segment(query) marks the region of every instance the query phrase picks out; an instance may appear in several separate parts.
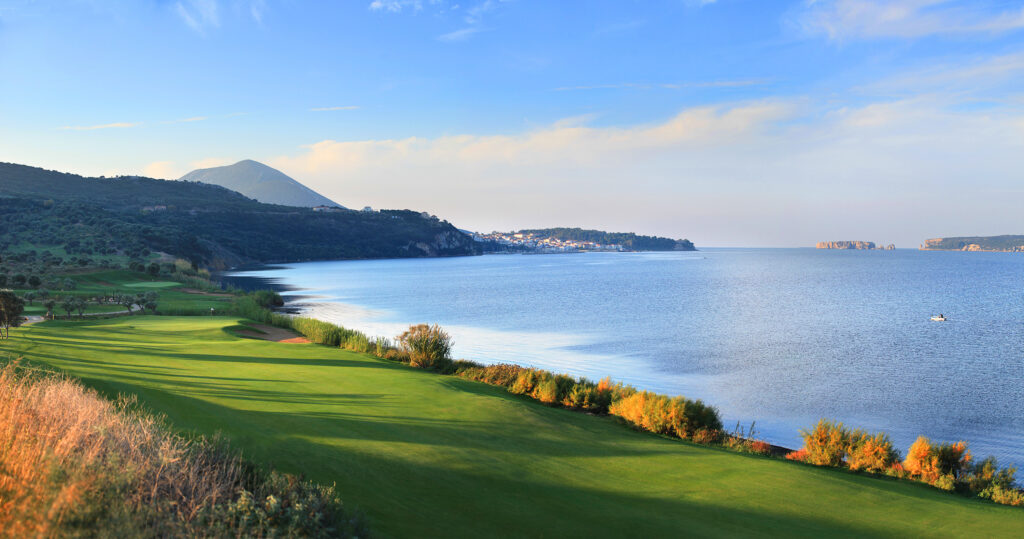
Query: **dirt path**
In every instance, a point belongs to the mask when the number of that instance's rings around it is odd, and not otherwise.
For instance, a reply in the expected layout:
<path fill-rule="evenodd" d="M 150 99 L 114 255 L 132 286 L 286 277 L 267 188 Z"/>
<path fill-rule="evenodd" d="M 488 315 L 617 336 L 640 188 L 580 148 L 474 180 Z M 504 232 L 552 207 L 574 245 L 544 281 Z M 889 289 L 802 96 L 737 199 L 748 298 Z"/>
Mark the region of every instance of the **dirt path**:
<path fill-rule="evenodd" d="M 271 326 L 260 324 L 249 324 L 248 326 L 258 331 L 238 330 L 237 333 L 246 337 L 276 342 L 283 343 L 291 343 L 295 344 L 302 343 L 309 343 L 310 341 L 304 337 L 298 335 L 291 331 Z"/>
<path fill-rule="evenodd" d="M 180 291 L 186 293 L 205 296 L 218 297 L 233 297 L 233 294 L 223 293 L 218 293 L 203 291 L 198 289 L 192 288 L 181 288 Z"/>

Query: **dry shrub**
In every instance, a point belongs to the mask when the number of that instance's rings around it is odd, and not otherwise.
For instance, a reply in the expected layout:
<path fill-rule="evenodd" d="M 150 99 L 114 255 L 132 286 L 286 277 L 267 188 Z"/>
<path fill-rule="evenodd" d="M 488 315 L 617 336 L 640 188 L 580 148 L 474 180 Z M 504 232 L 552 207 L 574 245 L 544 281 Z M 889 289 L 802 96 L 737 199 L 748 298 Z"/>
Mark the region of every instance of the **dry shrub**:
<path fill-rule="evenodd" d="M 804 449 L 808 452 L 804 461 L 812 464 L 826 466 L 840 466 L 843 462 L 849 446 L 850 434 L 841 423 L 834 423 L 822 418 L 811 431 L 800 430 L 804 440 Z"/>
<path fill-rule="evenodd" d="M 425 324 L 413 325 L 405 332 L 397 338 L 399 345 L 409 356 L 411 366 L 430 369 L 444 369 L 451 364 L 450 355 L 452 344 L 450 336 L 437 325 L 429 326 Z"/>
<path fill-rule="evenodd" d="M 849 434 L 849 444 L 847 450 L 847 462 L 850 469 L 856 471 L 860 470 L 878 473 L 883 473 L 890 469 L 899 459 L 899 454 L 886 434 L 882 433 L 870 434 L 856 429 Z"/>
<path fill-rule="evenodd" d="M 946 443 L 935 445 L 926 437 L 920 436 L 911 446 L 902 467 L 912 476 L 933 485 L 944 487 L 951 481 L 955 481 L 968 471 L 972 457 L 967 447 L 966 442 Z"/>
<path fill-rule="evenodd" d="M 262 501 L 282 495 L 222 447 L 200 440 L 187 440 L 172 433 L 154 417 L 130 411 L 127 399 L 114 404 L 69 378 L 27 370 L 15 362 L 0 367 L 0 531 L 11 537 L 89 536 L 231 536 L 250 535 L 245 522 L 235 525 L 224 524 L 220 514 L 237 502 L 237 497 L 258 495 Z M 307 514 L 292 506 L 287 522 L 280 518 L 266 524 L 277 529 L 342 529 L 350 523 L 362 525 L 341 511 L 340 503 L 328 489 L 317 492 L 319 514 Z M 219 522 L 217 529 L 209 529 L 209 522 Z"/>
<path fill-rule="evenodd" d="M 771 444 L 767 442 L 760 440 L 753 440 L 750 445 L 750 451 L 756 454 L 767 455 L 771 454 L 772 448 Z"/>
<path fill-rule="evenodd" d="M 806 448 L 801 448 L 801 449 L 787 453 L 785 456 L 786 459 L 801 462 L 807 462 L 808 452 Z"/>
<path fill-rule="evenodd" d="M 700 401 L 691 401 L 683 397 L 675 397 L 671 398 L 646 391 L 638 391 L 613 401 L 609 407 L 609 413 L 619 416 L 641 429 L 657 433 L 673 435 L 682 438 L 692 438 L 696 441 L 696 432 L 700 430 L 713 431 L 720 431 L 722 425 L 714 408 L 705 405 Z M 715 435 L 716 440 L 721 436 L 720 433 Z"/>

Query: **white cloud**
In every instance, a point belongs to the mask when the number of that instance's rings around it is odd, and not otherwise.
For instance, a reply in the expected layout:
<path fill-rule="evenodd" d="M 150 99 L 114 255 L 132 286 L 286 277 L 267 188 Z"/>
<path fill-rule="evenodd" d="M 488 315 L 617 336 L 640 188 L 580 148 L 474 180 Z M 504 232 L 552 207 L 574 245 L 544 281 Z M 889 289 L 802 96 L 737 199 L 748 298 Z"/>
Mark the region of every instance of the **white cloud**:
<path fill-rule="evenodd" d="M 140 126 L 141 122 L 118 122 L 114 123 L 86 126 L 63 126 L 59 128 L 62 130 L 68 130 L 83 131 L 118 128 L 130 128 Z"/>
<path fill-rule="evenodd" d="M 477 27 L 469 27 L 457 30 L 438 36 L 437 39 L 444 42 L 453 42 L 462 41 L 481 31 L 481 29 Z"/>
<path fill-rule="evenodd" d="M 557 87 L 552 90 L 557 91 L 592 90 L 605 89 L 670 89 L 701 88 L 719 88 L 740 87 L 767 84 L 764 80 L 737 80 L 731 81 L 725 80 L 722 81 L 688 82 L 680 83 L 625 83 L 567 86 Z"/>
<path fill-rule="evenodd" d="M 1024 220 L 1014 202 L 1024 199 L 1024 187 L 1016 176 L 1024 143 L 1024 114 L 1007 110 L 984 114 L 959 112 L 948 102 L 924 97 L 821 112 L 804 100 L 755 102 L 723 107 L 688 108 L 664 122 L 626 127 L 589 127 L 578 119 L 522 134 L 470 135 L 355 141 L 324 140 L 308 146 L 296 154 L 269 159 L 269 163 L 326 195 L 353 206 L 417 208 L 447 217 L 460 226 L 483 230 L 570 224 L 690 237 L 704 244 L 727 243 L 733 238 L 764 245 L 808 245 L 827 237 L 857 237 L 910 247 L 931 236 L 1023 230 Z"/>
<path fill-rule="evenodd" d="M 410 8 L 416 11 L 422 10 L 422 0 L 374 0 L 369 4 L 369 9 L 375 11 L 383 11 L 397 13 Z"/>
<path fill-rule="evenodd" d="M 201 33 L 207 28 L 212 27 L 216 27 L 220 25 L 218 4 L 216 0 L 182 0 L 175 3 L 175 10 L 179 17 L 191 28 L 196 31 Z"/>
<path fill-rule="evenodd" d="M 1024 28 L 1024 7 L 1006 11 L 994 11 L 982 2 L 948 0 L 807 0 L 805 9 L 798 15 L 798 24 L 811 34 L 824 34 L 835 40 L 874 38 L 912 38 L 938 34 L 995 34 Z"/>
<path fill-rule="evenodd" d="M 143 175 L 147 177 L 165 179 L 176 179 L 182 175 L 176 169 L 173 161 L 156 161 L 145 166 L 143 170 Z"/>
<path fill-rule="evenodd" d="M 202 116 L 198 116 L 194 117 L 191 117 L 174 120 L 168 121 L 163 123 L 173 124 L 176 123 L 189 123 L 203 121 L 208 119 L 208 117 Z"/>
<path fill-rule="evenodd" d="M 311 111 L 317 112 L 328 111 L 354 110 L 356 110 L 360 107 L 356 106 L 332 106 L 328 107 L 320 107 L 308 109 Z"/>

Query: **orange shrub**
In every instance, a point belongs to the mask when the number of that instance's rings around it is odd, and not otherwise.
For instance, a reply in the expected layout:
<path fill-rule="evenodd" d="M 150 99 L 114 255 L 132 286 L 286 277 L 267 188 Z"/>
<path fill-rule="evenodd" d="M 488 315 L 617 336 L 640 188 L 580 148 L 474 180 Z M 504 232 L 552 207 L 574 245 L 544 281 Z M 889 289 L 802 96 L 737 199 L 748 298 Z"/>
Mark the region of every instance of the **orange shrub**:
<path fill-rule="evenodd" d="M 840 466 L 847 453 L 850 439 L 850 434 L 841 423 L 836 423 L 823 419 L 810 431 L 801 431 L 804 438 L 804 444 L 807 454 L 805 462 L 817 465 L 830 466 Z"/>
<path fill-rule="evenodd" d="M 785 454 L 785 459 L 802 462 L 807 462 L 808 453 L 807 449 L 801 447 L 801 449 Z"/>
<path fill-rule="evenodd" d="M 966 442 L 946 443 L 937 446 L 932 444 L 928 438 L 921 436 L 911 445 L 903 465 L 904 469 L 912 476 L 930 484 L 936 484 L 941 480 L 944 487 L 950 480 L 955 481 L 968 471 L 972 457 L 967 448 Z"/>
<path fill-rule="evenodd" d="M 750 445 L 750 451 L 754 453 L 760 454 L 767 455 L 771 453 L 771 445 L 765 441 L 757 440 L 753 440 Z"/>
<path fill-rule="evenodd" d="M 861 470 L 878 473 L 882 473 L 888 470 L 893 464 L 899 460 L 899 454 L 893 447 L 889 437 L 883 433 L 879 433 L 872 435 L 857 429 L 849 434 L 849 446 L 847 452 L 847 461 L 851 470 Z"/>

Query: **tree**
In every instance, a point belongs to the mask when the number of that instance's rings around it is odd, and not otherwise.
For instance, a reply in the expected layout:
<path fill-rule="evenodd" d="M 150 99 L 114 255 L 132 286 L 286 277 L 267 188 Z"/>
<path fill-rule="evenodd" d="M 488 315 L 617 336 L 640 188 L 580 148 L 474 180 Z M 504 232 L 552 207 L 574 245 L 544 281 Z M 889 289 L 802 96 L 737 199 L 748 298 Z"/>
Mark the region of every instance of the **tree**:
<path fill-rule="evenodd" d="M 157 307 L 157 303 L 153 301 L 150 301 L 146 303 L 144 307 L 149 310 L 150 310 L 155 316 Z"/>
<path fill-rule="evenodd" d="M 77 297 L 74 300 L 74 306 L 75 310 L 78 314 L 79 318 L 82 318 L 87 307 L 87 302 L 83 298 Z"/>
<path fill-rule="evenodd" d="M 17 274 L 13 276 L 13 283 L 14 285 L 19 287 L 24 285 L 26 281 L 26 276 L 23 274 Z"/>
<path fill-rule="evenodd" d="M 33 302 L 37 295 L 35 292 L 29 291 L 23 295 L 25 301 L 31 306 Z"/>
<path fill-rule="evenodd" d="M 65 278 L 62 283 L 64 290 L 75 290 L 77 287 L 77 282 L 69 278 Z"/>
<path fill-rule="evenodd" d="M 125 294 L 117 295 L 115 299 L 117 304 L 125 307 L 127 311 L 131 314 L 132 308 L 135 302 L 133 296 Z"/>
<path fill-rule="evenodd" d="M 71 318 L 72 314 L 76 307 L 76 302 L 74 297 L 69 296 L 62 299 L 61 304 L 61 309 L 67 313 L 67 317 Z"/>
<path fill-rule="evenodd" d="M 0 273 L 0 287 L 4 287 L 7 286 L 8 276 L 4 273 Z"/>
<path fill-rule="evenodd" d="M 146 270 L 148 274 L 154 277 L 158 276 L 160 271 L 160 267 L 157 263 L 153 262 L 147 266 Z"/>
<path fill-rule="evenodd" d="M 20 298 L 11 290 L 0 290 L 0 338 L 5 339 L 9 338 L 9 328 L 20 326 L 21 320 L 21 315 L 24 310 L 24 301 Z"/>
<path fill-rule="evenodd" d="M 30 287 L 34 288 L 38 288 L 41 284 L 42 282 L 40 278 L 36 275 L 33 275 L 28 278 L 28 283 Z"/>
<path fill-rule="evenodd" d="M 49 298 L 50 294 L 49 290 L 46 288 L 40 288 L 40 289 L 36 291 L 36 296 L 41 300 L 43 300 Z"/>
<path fill-rule="evenodd" d="M 43 306 L 47 309 L 46 316 L 52 320 L 54 316 L 54 309 L 56 305 L 56 301 L 53 299 L 47 299 L 43 302 Z"/>

